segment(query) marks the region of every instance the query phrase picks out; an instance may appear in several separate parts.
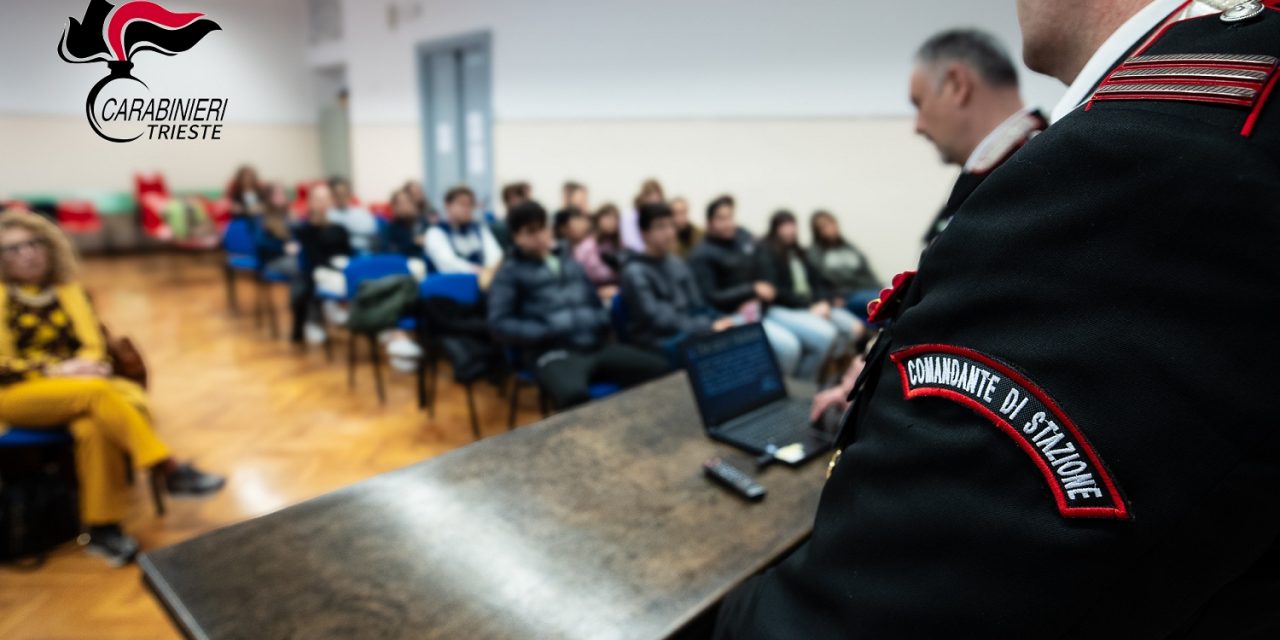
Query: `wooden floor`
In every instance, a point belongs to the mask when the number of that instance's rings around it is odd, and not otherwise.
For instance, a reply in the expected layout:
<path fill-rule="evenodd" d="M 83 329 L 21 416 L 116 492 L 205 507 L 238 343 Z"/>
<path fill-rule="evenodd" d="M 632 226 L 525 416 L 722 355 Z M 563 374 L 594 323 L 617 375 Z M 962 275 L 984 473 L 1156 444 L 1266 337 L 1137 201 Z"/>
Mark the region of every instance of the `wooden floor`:
<path fill-rule="evenodd" d="M 157 430 L 182 458 L 193 458 L 200 466 L 229 475 L 227 489 L 205 502 L 171 500 L 169 515 L 156 518 L 141 486 L 136 491 L 126 529 L 140 539 L 144 549 L 162 547 L 235 522 L 271 512 L 381 473 L 422 460 L 472 442 L 464 395 L 442 370 L 439 405 L 434 420 L 417 410 L 414 375 L 389 372 L 388 404 L 380 406 L 374 394 L 372 374 L 367 363 L 360 368 L 355 392 L 348 391 L 344 362 L 327 363 L 321 348 L 302 353 L 256 329 L 247 310 L 237 318 L 228 312 L 217 262 L 186 255 L 88 259 L 83 274 L 99 311 L 114 332 L 133 337 L 147 359 L 152 377 L 151 395 Z M 30 574 L 0 567 L 0 639 L 173 638 L 178 634 L 142 584 L 137 567 L 115 569 L 69 545 L 57 551 L 46 566 Z M 507 404 L 492 386 L 479 383 L 475 393 L 484 435 L 506 432 Z M 536 397 L 525 391 L 519 418 L 522 425 L 538 419 Z M 253 287 L 245 281 L 239 289 L 243 309 L 252 303 Z M 283 291 L 277 306 L 284 309 Z"/>

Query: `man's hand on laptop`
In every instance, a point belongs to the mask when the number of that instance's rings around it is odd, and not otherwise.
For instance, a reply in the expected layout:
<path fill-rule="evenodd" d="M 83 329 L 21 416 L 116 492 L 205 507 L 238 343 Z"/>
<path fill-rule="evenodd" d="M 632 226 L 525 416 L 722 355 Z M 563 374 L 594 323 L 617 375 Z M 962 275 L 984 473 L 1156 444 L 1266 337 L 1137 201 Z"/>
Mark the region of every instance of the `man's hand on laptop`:
<path fill-rule="evenodd" d="M 849 404 L 847 398 L 852 391 L 853 387 L 865 364 L 865 360 L 861 355 L 856 357 L 838 386 L 822 391 L 815 396 L 811 409 L 810 418 L 811 422 L 817 421 L 827 410 L 834 407 L 843 412 Z"/>

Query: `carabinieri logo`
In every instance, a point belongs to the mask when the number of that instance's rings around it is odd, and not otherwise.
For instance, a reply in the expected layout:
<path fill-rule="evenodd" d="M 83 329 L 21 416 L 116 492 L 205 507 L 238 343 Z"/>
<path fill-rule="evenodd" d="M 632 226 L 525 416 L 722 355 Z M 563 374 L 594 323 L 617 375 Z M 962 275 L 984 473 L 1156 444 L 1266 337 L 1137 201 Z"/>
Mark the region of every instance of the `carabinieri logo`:
<path fill-rule="evenodd" d="M 110 73 L 92 88 L 86 100 L 86 113 L 93 131 L 105 140 L 119 143 L 130 142 L 146 135 L 153 140 L 180 140 L 219 139 L 227 105 L 226 98 L 164 98 L 109 96 L 98 109 L 97 101 L 100 93 L 111 84 L 119 82 L 109 93 L 119 93 L 131 83 L 136 83 L 149 90 L 147 84 L 132 75 L 134 54 L 144 51 L 154 51 L 169 57 L 189 50 L 207 35 L 222 28 L 202 13 L 174 13 L 153 2 L 142 0 L 134 0 L 115 5 L 105 0 L 91 0 L 82 22 L 70 17 L 59 43 L 58 51 L 61 58 L 68 63 L 106 62 Z M 142 123 L 146 128 L 135 135 L 118 135 L 119 123 Z M 105 131 L 104 123 L 111 123 L 112 132 Z"/>

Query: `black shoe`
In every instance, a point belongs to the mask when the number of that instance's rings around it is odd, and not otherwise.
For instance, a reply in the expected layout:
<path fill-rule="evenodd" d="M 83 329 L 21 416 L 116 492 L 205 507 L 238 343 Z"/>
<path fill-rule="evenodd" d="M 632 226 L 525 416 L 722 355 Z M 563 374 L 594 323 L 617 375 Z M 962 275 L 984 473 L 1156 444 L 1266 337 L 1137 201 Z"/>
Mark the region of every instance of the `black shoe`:
<path fill-rule="evenodd" d="M 111 567 L 120 567 L 132 562 L 139 551 L 139 544 L 135 539 L 125 534 L 117 527 L 95 527 L 80 537 L 80 543 L 84 548 L 86 552 L 103 557 Z"/>
<path fill-rule="evenodd" d="M 166 476 L 164 480 L 167 491 L 170 495 L 196 497 L 209 495 L 222 489 L 225 483 L 225 477 L 203 472 L 197 469 L 189 463 L 182 463 L 171 473 Z"/>

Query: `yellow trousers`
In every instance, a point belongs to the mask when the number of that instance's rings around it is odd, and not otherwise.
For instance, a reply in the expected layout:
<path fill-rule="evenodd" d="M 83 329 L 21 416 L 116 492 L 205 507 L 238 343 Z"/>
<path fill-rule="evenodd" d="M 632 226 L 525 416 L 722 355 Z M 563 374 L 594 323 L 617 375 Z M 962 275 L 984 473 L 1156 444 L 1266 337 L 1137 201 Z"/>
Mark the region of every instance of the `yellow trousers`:
<path fill-rule="evenodd" d="M 121 379 L 89 378 L 50 378 L 19 383 L 0 389 L 0 422 L 30 428 L 68 426 L 75 440 L 75 458 L 79 483 L 81 520 L 86 526 L 122 523 L 127 511 L 129 492 L 124 454 L 128 453 L 136 466 L 148 468 L 168 458 L 170 454 L 167 447 L 152 430 L 147 414 L 145 393 L 137 384 Z"/>

